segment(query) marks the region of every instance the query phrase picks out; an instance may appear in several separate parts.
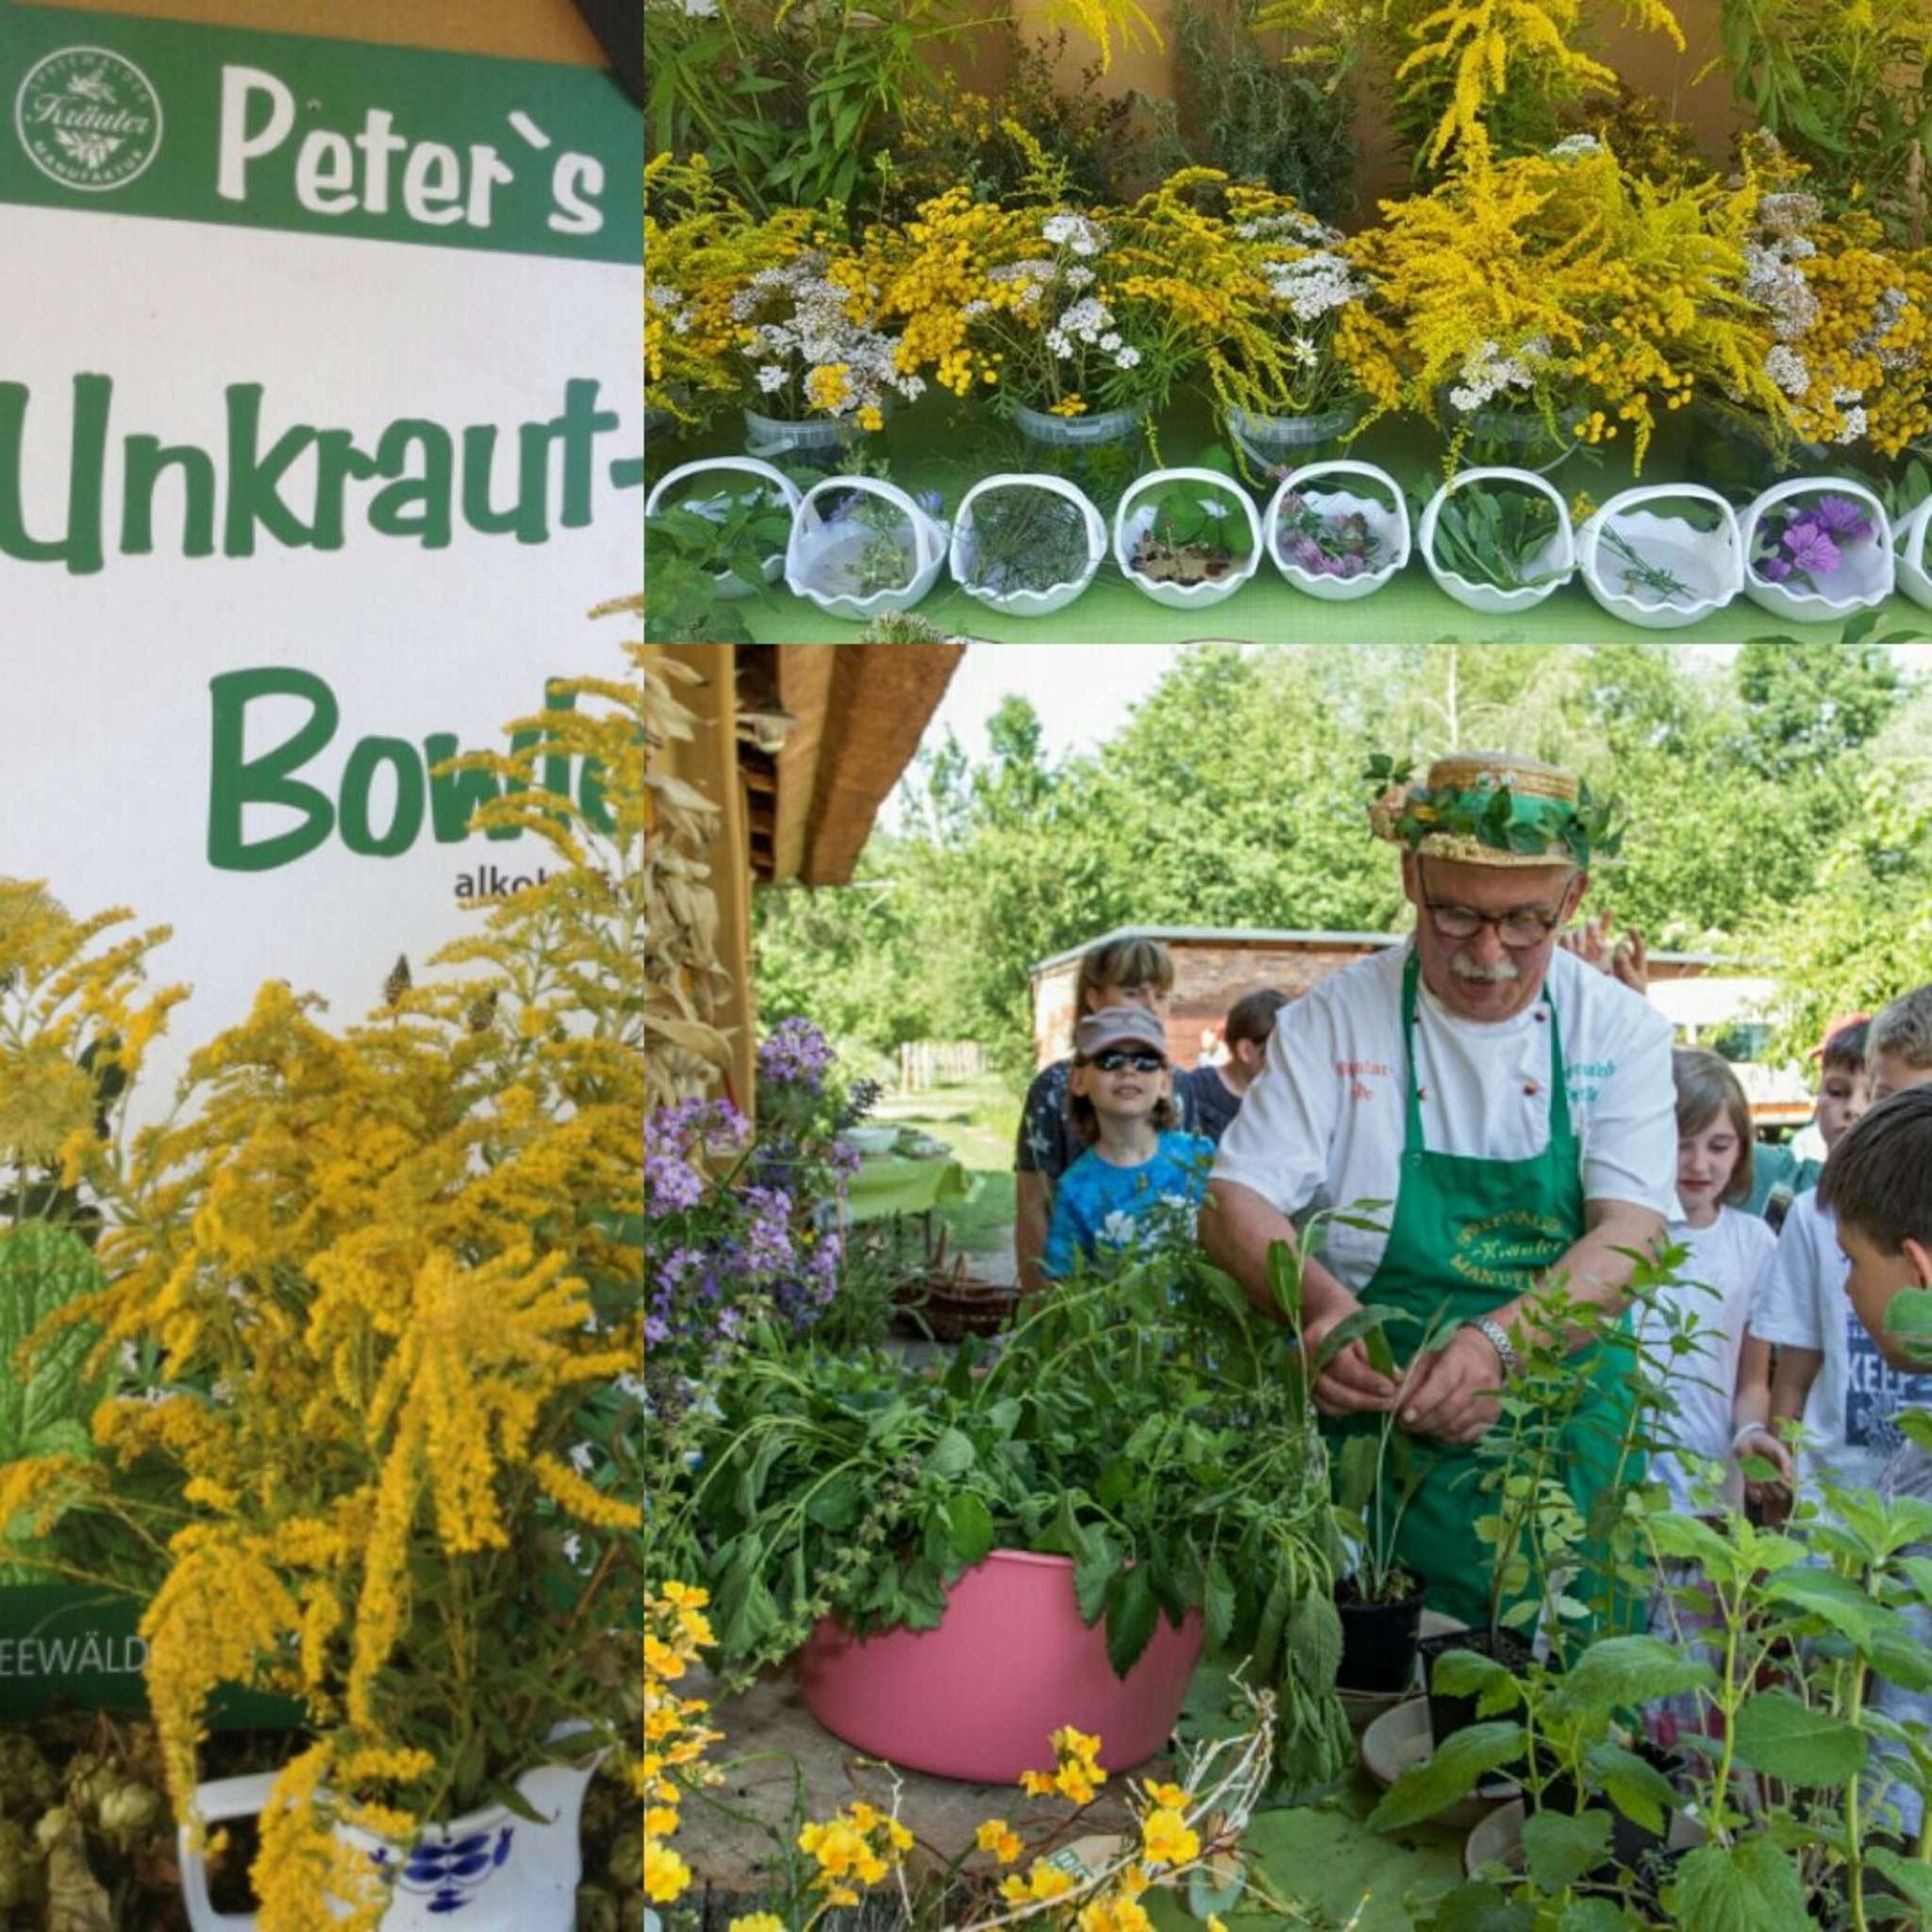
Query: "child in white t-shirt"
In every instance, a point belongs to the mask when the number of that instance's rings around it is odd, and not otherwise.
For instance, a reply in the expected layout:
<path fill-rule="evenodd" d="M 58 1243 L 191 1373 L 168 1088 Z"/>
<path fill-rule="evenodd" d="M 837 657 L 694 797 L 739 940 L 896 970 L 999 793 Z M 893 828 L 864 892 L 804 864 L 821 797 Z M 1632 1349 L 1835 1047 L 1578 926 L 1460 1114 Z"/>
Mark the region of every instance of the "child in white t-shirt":
<path fill-rule="evenodd" d="M 1902 1409 L 1932 1406 L 1932 1374 L 1890 1362 L 1846 1296 L 1849 1267 L 1830 1208 L 1813 1191 L 1794 1200 L 1750 1314 L 1751 1338 L 1778 1345 L 1770 1395 L 1769 1427 L 1752 1425 L 1763 1418 L 1747 1412 L 1745 1389 L 1740 1388 L 1738 1443 L 1740 1455 L 1761 1455 L 1777 1465 L 1785 1480 L 1826 1481 L 1844 1489 L 1878 1490 L 1904 1440 L 1895 1420 Z M 1932 1080 L 1932 986 L 1895 1000 L 1868 1028 L 1865 1050 L 1872 1100 Z M 1797 1466 L 1774 1433 L 1779 1422 L 1801 1416 L 1805 1435 Z"/>
<path fill-rule="evenodd" d="M 1689 1250 L 1676 1280 L 1640 1312 L 1636 1331 L 1652 1361 L 1665 1366 L 1674 1397 L 1672 1413 L 1660 1421 L 1659 1437 L 1668 1445 L 1651 1458 L 1651 1475 L 1665 1484 L 1677 1509 L 1692 1510 L 1693 1471 L 1684 1457 L 1727 1463 L 1731 1452 L 1733 1391 L 1752 1298 L 1776 1246 L 1775 1238 L 1762 1221 L 1742 1209 L 1753 1191 L 1752 1124 L 1747 1098 L 1727 1063 L 1711 1052 L 1679 1049 L 1673 1056 L 1678 1139 L 1677 1186 L 1680 1213 L 1669 1230 L 1671 1241 Z M 1728 1501 L 1741 1496 L 1741 1480 L 1731 1469 L 1724 1487 Z M 1691 1346 L 1672 1338 L 1689 1333 Z"/>

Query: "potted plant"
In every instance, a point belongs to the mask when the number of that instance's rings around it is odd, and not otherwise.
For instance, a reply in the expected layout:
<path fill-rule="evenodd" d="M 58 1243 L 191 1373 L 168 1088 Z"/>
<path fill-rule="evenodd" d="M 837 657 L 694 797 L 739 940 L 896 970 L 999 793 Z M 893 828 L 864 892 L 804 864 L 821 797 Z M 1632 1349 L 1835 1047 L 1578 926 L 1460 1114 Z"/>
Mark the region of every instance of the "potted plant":
<path fill-rule="evenodd" d="M 1282 1767 L 1310 1786 L 1340 1771 L 1347 1730 L 1332 1696 L 1331 1521 L 1324 1466 L 1311 1423 L 1257 1430 L 1254 1404 L 1280 1417 L 1282 1398 L 1242 1369 L 1234 1388 L 1174 1296 L 1191 1294 L 1184 1262 L 1142 1254 L 1025 1307 L 991 1358 L 971 1339 L 937 1381 L 894 1357 L 863 1352 L 832 1357 L 767 1325 L 717 1392 L 719 1413 L 699 1427 L 696 1462 L 679 1481 L 672 1536 L 703 1551 L 725 1660 L 742 1672 L 797 1655 L 807 1701 L 835 1730 L 892 1761 L 955 1775 L 1003 1778 L 1039 1761 L 1050 1731 L 1069 1722 L 1106 1740 L 1103 1762 L 1118 1766 L 1162 1741 L 1204 1638 L 1251 1650 L 1256 1681 L 1280 1685 Z"/>
<path fill-rule="evenodd" d="M 1747 560 L 1745 593 L 1763 609 L 1796 622 L 1827 622 L 1882 605 L 1895 588 L 1895 561 L 1891 534 L 1883 505 L 1869 486 L 1848 478 L 1790 478 L 1763 491 L 1742 514 L 1741 534 Z"/>
<path fill-rule="evenodd" d="M 1209 469 L 1182 468 L 1152 472 L 1130 486 L 1116 508 L 1113 555 L 1129 582 L 1155 602 L 1179 608 L 1201 608 L 1223 601 L 1247 581 L 1257 568 L 1262 545 L 1260 521 L 1252 500 L 1230 477 Z"/>
<path fill-rule="evenodd" d="M 1366 1429 L 1348 1437 L 1336 1458 L 1337 1498 L 1342 1531 L 1353 1546 L 1354 1565 L 1336 1584 L 1335 1596 L 1344 1639 L 1337 1680 L 1344 1690 L 1396 1694 L 1413 1682 L 1424 1604 L 1424 1584 L 1400 1565 L 1396 1551 L 1403 1516 L 1421 1483 L 1423 1469 L 1392 1410 Z M 1396 1364 L 1384 1330 L 1377 1325 L 1362 1336 L 1371 1364 L 1383 1375 L 1397 1379 Z"/>
<path fill-rule="evenodd" d="M 748 393 L 757 399 L 743 408 L 747 453 L 766 458 L 780 455 L 829 469 L 844 461 L 858 436 L 881 429 L 892 399 L 914 400 L 924 391 L 924 378 L 900 367 L 901 339 L 880 327 L 860 271 L 849 258 L 812 246 L 778 266 L 759 269 L 732 296 L 729 312 L 738 333 Z"/>
<path fill-rule="evenodd" d="M 496 907 L 448 963 L 483 962 L 481 974 L 415 986 L 399 971 L 368 1023 L 330 1031 L 310 998 L 271 982 L 247 1020 L 192 1057 L 177 1110 L 126 1151 L 75 1138 L 69 1149 L 114 1223 L 100 1245 L 106 1286 L 54 1311 L 28 1347 L 56 1351 L 74 1324 L 92 1324 L 123 1386 L 93 1415 L 98 1467 L 63 1455 L 21 1457 L 0 1476 L 0 1527 L 13 1540 L 96 1521 L 116 1530 L 108 1584 L 160 1579 L 141 1625 L 168 1787 L 191 1853 L 208 1812 L 260 1808 L 262 1847 L 254 1868 L 263 1932 L 293 1932 L 333 1910 L 350 1926 L 409 1926 L 461 1907 L 487 1928 L 561 1932 L 574 1923 L 577 1802 L 599 1756 L 630 1752 L 641 1564 L 632 1405 L 618 1381 L 635 1363 L 641 1257 L 629 1234 L 642 1200 L 636 1136 L 645 1091 L 642 1011 L 631 991 L 643 907 L 645 789 L 641 650 L 635 683 L 581 680 L 559 687 L 575 706 L 517 723 L 517 752 L 473 757 L 502 791 L 477 821 L 541 838 L 557 856 L 554 875 Z M 199 1787 L 197 1751 L 209 1698 L 226 1683 L 296 1699 L 308 1720 L 283 1772 L 241 1793 Z M 545 788 L 542 773 L 584 759 L 602 771 L 594 807 Z"/>
<path fill-rule="evenodd" d="M 1539 605 L 1569 579 L 1574 570 L 1574 539 L 1565 501 L 1546 479 L 1528 471 L 1507 468 L 1480 468 L 1460 472 L 1438 488 L 1421 515 L 1418 547 L 1437 585 L 1464 607 L 1489 614 L 1514 612 Z"/>
<path fill-rule="evenodd" d="M 1366 596 L 1389 582 L 1407 562 L 1412 546 L 1407 497 L 1394 479 L 1372 464 L 1339 458 L 1305 465 L 1284 476 L 1264 516 L 1271 552 L 1281 574 L 1297 589 L 1324 600 L 1345 601 Z"/>
<path fill-rule="evenodd" d="M 1718 492 L 1692 484 L 1640 486 L 1613 496 L 1587 520 L 1578 537 L 1578 568 L 1586 588 L 1602 608 L 1628 623 L 1651 628 L 1674 628 L 1690 624 L 1728 605 L 1742 588 L 1744 558 L 1735 510 Z"/>
<path fill-rule="evenodd" d="M 1055 475 L 1001 474 L 984 478 L 967 491 L 953 524 L 950 561 L 952 575 L 974 599 L 1009 615 L 1041 616 L 1062 608 L 1076 599 L 1091 581 L 1107 550 L 1107 529 L 1096 508 L 1075 486 Z"/>
<path fill-rule="evenodd" d="M 792 521 L 801 499 L 797 487 L 777 469 L 752 457 L 699 459 L 674 467 L 651 490 L 645 504 L 646 572 L 668 555 L 710 578 L 715 594 L 727 599 L 748 597 L 781 575 Z M 702 475 L 716 478 L 718 486 L 671 500 L 673 491 Z M 725 477 L 748 479 L 727 484 Z"/>
<path fill-rule="evenodd" d="M 946 553 L 946 534 L 936 514 L 940 503 L 934 494 L 917 500 L 881 476 L 848 475 L 825 479 L 806 492 L 793 518 L 784 570 L 788 588 L 834 616 L 863 624 L 888 612 L 910 610 L 935 583 Z"/>

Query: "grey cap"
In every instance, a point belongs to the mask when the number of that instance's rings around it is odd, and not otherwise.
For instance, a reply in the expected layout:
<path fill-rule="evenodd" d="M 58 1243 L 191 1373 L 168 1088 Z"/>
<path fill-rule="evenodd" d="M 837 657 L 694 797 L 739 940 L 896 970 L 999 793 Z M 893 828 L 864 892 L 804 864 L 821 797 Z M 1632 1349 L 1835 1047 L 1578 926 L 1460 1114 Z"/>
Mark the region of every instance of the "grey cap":
<path fill-rule="evenodd" d="M 1150 1010 L 1139 1006 L 1123 1004 L 1082 1017 L 1076 1030 L 1076 1052 L 1083 1060 L 1091 1059 L 1109 1047 L 1133 1045 L 1158 1052 L 1164 1060 L 1169 1058 L 1168 1043 L 1163 1024 Z"/>

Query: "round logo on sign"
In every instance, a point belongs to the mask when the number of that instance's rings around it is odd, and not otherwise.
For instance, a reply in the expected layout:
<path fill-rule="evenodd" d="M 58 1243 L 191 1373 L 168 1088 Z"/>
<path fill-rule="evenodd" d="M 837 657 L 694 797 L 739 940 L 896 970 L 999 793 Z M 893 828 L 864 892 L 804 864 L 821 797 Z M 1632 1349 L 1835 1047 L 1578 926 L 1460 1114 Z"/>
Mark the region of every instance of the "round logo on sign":
<path fill-rule="evenodd" d="M 14 125 L 24 149 L 41 172 L 66 186 L 85 192 L 121 189 L 142 173 L 158 150 L 163 130 L 159 99 L 144 74 L 122 56 L 98 47 L 62 49 L 42 58 L 26 74 L 16 97 Z"/>

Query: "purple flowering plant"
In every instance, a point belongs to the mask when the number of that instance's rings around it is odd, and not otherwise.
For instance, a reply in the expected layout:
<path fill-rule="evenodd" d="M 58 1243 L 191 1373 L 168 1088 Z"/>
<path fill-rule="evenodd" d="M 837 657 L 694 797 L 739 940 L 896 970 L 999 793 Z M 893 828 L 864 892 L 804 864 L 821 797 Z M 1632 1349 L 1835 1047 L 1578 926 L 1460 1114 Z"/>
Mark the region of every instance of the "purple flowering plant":
<path fill-rule="evenodd" d="M 839 1136 L 869 1108 L 877 1091 L 863 1082 L 847 1089 L 834 1078 L 834 1055 L 821 1031 L 807 1019 L 780 1023 L 758 1050 L 758 1127 L 727 1099 L 692 1099 L 653 1111 L 645 1128 L 645 1341 L 647 1370 L 687 1379 L 700 1377 L 758 1322 L 773 1318 L 794 1331 L 813 1325 L 838 1295 L 842 1250 L 841 1211 L 858 1156 Z"/>
<path fill-rule="evenodd" d="M 1794 506 L 1765 516 L 1757 532 L 1753 567 L 1762 579 L 1810 591 L 1819 591 L 1822 580 L 1834 575 L 1842 567 L 1851 546 L 1873 538 L 1874 526 L 1867 511 L 1852 498 L 1823 491 L 1813 499 L 1798 499 Z"/>
<path fill-rule="evenodd" d="M 1360 511 L 1324 512 L 1297 491 L 1283 497 L 1277 519 L 1278 542 L 1284 557 L 1310 575 L 1352 579 L 1375 567 L 1381 541 Z"/>

